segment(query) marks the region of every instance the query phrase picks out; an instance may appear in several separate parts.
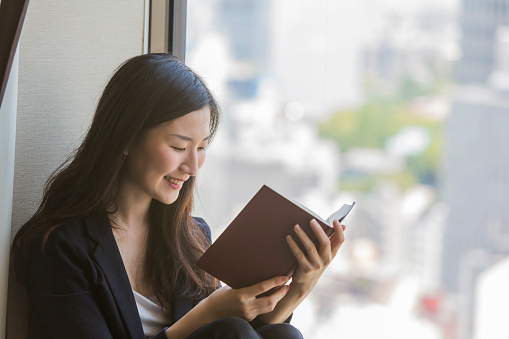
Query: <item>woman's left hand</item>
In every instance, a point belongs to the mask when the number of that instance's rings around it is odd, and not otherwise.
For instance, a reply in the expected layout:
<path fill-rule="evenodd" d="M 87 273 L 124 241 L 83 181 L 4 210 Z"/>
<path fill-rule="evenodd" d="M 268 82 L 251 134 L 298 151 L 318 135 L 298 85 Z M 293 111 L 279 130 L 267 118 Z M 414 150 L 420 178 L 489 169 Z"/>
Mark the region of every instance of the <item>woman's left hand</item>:
<path fill-rule="evenodd" d="M 316 220 L 312 219 L 310 223 L 311 228 L 318 239 L 318 246 L 315 245 L 300 226 L 296 225 L 294 229 L 305 250 L 305 254 L 290 235 L 287 236 L 287 241 L 293 253 L 298 261 L 298 267 L 292 277 L 291 287 L 299 287 L 301 293 L 308 294 L 314 287 L 322 274 L 334 258 L 345 239 L 344 235 L 345 225 L 341 225 L 337 220 L 334 220 L 333 225 L 335 232 L 329 239 L 325 232 Z"/>
<path fill-rule="evenodd" d="M 318 240 L 318 245 L 316 246 L 302 229 L 296 225 L 295 232 L 306 251 L 302 251 L 291 235 L 287 236 L 287 241 L 294 255 L 297 259 L 299 265 L 292 275 L 292 281 L 289 289 L 285 295 L 277 304 L 273 311 L 265 314 L 260 314 L 258 318 L 267 323 L 275 323 L 285 321 L 312 290 L 318 281 L 320 277 L 336 255 L 344 240 L 344 232 L 345 226 L 336 221 L 332 222 L 335 232 L 329 240 L 326 234 L 317 221 L 313 219 L 310 223 L 312 229 Z"/>

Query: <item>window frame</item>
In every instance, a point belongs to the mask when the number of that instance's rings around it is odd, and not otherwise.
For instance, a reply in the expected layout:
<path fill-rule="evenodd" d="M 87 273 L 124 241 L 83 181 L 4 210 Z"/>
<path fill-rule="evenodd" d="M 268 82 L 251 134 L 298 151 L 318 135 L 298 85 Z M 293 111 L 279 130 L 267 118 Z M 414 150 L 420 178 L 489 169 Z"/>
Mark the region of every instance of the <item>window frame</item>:
<path fill-rule="evenodd" d="M 187 0 L 151 0 L 149 12 L 149 32 L 148 51 L 151 53 L 159 52 L 170 53 L 185 62 L 186 36 L 187 8 Z"/>

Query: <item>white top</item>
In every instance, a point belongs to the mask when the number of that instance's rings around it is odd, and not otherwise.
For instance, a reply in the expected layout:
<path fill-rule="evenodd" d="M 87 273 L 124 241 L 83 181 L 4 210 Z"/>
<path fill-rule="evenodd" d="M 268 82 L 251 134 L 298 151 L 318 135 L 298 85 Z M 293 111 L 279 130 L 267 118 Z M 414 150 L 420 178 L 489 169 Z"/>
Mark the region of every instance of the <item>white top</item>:
<path fill-rule="evenodd" d="M 145 337 L 152 337 L 166 327 L 171 325 L 171 315 L 169 311 L 163 308 L 149 299 L 144 296 L 133 290 L 133 292 L 136 303 L 142 324 Z"/>

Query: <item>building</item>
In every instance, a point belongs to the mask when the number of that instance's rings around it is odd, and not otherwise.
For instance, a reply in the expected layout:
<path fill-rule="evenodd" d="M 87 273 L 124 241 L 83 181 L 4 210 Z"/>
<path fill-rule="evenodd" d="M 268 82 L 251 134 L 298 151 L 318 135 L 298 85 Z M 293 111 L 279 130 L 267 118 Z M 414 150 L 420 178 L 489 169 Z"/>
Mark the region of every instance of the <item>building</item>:
<path fill-rule="evenodd" d="M 458 66 L 456 77 L 458 82 L 462 84 L 486 84 L 495 67 L 496 59 L 494 51 L 496 47 L 496 31 L 498 27 L 509 24 L 509 0 L 462 0 L 463 9 L 460 21 L 463 39 L 461 44 L 462 58 Z"/>
<path fill-rule="evenodd" d="M 480 274 L 501 258 L 509 254 L 509 211 L 505 205 L 509 192 L 509 175 L 507 171 L 509 163 L 509 150 L 505 145 L 509 123 L 509 101 L 505 94 L 508 88 L 506 79 L 509 74 L 507 65 L 508 55 L 506 26 L 509 22 L 508 10 L 509 0 L 463 0 L 463 14 L 460 19 L 463 39 L 461 43 L 462 57 L 457 67 L 456 79 L 459 85 L 451 101 L 451 112 L 445 126 L 446 144 L 443 173 L 442 199 L 449 207 L 449 215 L 444 233 L 441 278 L 444 289 L 457 303 L 458 338 L 472 338 L 474 315 L 478 307 L 474 296 Z"/>

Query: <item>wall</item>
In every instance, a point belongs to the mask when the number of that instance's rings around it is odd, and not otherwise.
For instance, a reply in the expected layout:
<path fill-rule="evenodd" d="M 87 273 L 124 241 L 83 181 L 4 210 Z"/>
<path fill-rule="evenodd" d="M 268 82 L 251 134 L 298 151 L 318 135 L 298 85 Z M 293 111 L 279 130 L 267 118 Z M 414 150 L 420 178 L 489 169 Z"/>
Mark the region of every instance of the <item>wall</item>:
<path fill-rule="evenodd" d="M 0 109 L 0 339 L 4 339 L 5 327 L 6 311 L 8 284 L 7 278 L 8 274 L 9 253 L 11 229 L 12 201 L 13 187 L 14 158 L 15 144 L 16 118 L 17 97 L 18 75 L 18 54 L 16 54 L 14 59 L 2 105 Z"/>
<path fill-rule="evenodd" d="M 142 53 L 144 49 L 144 34 L 145 2 L 138 0 L 113 0 L 109 1 L 95 0 L 80 1 L 76 0 L 39 0 L 30 2 L 18 49 L 19 57 L 19 81 L 12 207 L 12 236 L 35 211 L 40 201 L 45 181 L 52 172 L 80 142 L 90 124 L 94 109 L 102 89 L 115 68 L 128 58 Z M 8 338 L 22 338 L 24 316 L 22 308 L 15 294 L 16 286 L 9 286 Z M 0 287 L 8 281 L 6 275 L 1 275 Z M 5 304 L 0 296 L 0 307 Z M 0 327 L 0 339 L 4 332 Z"/>

